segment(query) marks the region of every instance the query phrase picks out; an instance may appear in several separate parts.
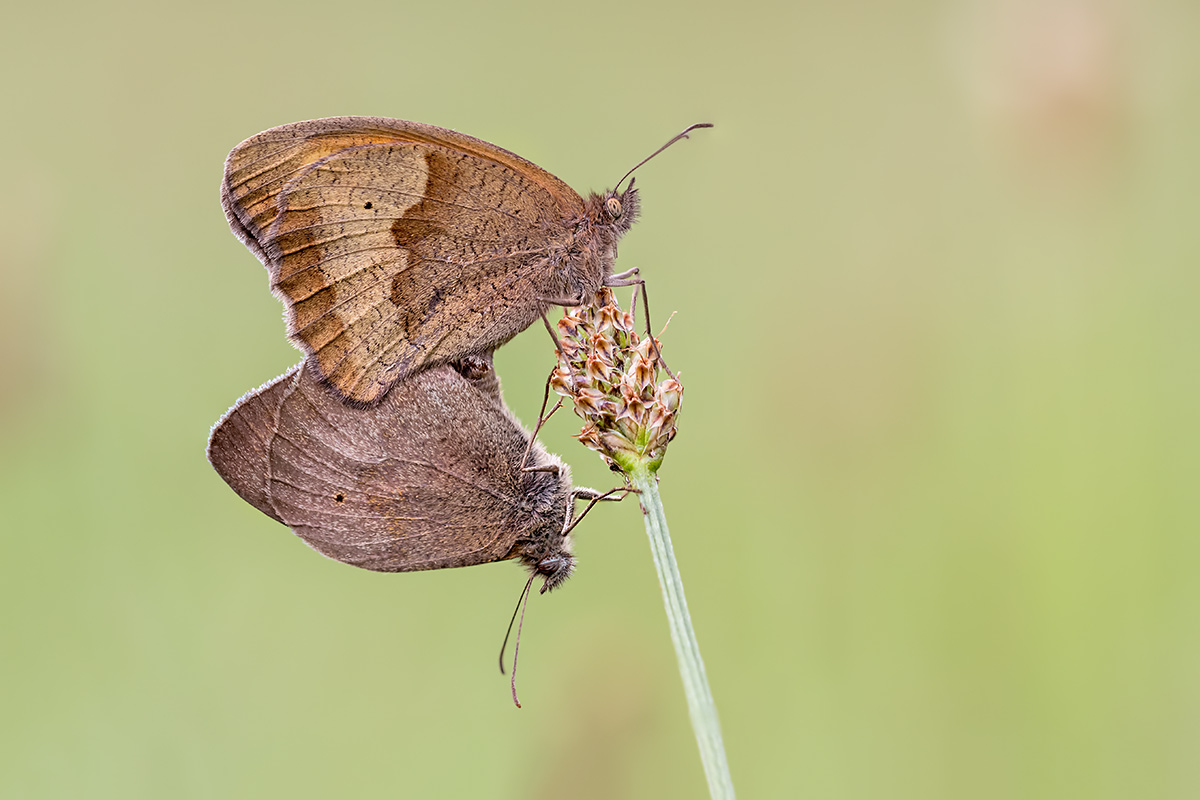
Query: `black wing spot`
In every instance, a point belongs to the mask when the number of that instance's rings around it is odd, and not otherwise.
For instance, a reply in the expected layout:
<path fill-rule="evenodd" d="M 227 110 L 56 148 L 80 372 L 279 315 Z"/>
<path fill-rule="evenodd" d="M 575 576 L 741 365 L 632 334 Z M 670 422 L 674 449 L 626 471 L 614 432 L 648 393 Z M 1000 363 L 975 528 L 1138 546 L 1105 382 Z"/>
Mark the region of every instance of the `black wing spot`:
<path fill-rule="evenodd" d="M 340 503 L 344 502 L 345 496 L 341 493 L 337 493 L 334 498 L 335 502 Z"/>
<path fill-rule="evenodd" d="M 371 210 L 373 206 L 372 202 L 369 201 L 364 204 L 364 209 Z"/>

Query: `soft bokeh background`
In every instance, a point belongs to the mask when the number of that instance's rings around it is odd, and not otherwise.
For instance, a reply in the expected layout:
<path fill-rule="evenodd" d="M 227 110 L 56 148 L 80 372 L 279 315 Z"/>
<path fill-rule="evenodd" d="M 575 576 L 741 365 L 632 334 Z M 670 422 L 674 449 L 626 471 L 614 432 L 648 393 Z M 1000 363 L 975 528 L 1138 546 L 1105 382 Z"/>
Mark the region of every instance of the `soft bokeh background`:
<path fill-rule="evenodd" d="M 4 170 L 0 201 L 0 504 L 0 796 L 7 798 L 700 797 L 706 791 L 636 503 L 600 508 L 578 534 L 581 569 L 562 592 L 532 600 L 521 655 L 522 711 L 514 710 L 494 658 L 524 574 L 513 564 L 409 575 L 376 575 L 322 559 L 231 493 L 203 459 L 208 428 L 238 397 L 296 362 L 263 269 L 226 229 L 217 193 L 225 153 L 242 139 L 274 124 L 336 114 L 392 115 L 460 129 L 524 154 L 581 190 L 603 188 L 686 123 L 716 122 L 641 171 L 645 217 L 622 244 L 620 268 L 643 268 L 660 322 L 674 309 L 666 351 L 687 385 L 682 427 L 661 474 L 664 497 L 740 796 L 824 798 L 1188 798 L 1200 795 L 1200 224 L 1200 7 L 1189 0 L 961 0 L 836 3 L 313 3 L 13 4 L 0 27 Z M 532 328 L 499 354 L 509 405 L 531 421 L 552 354 L 543 331 Z M 589 486 L 613 480 L 562 416 L 543 437 Z"/>

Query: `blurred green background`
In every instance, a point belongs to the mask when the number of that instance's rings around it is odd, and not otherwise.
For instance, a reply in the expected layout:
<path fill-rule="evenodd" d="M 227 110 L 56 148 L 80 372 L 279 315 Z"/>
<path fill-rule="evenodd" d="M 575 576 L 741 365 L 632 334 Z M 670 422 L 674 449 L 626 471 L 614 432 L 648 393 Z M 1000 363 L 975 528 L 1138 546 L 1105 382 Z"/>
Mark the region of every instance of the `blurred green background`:
<path fill-rule="evenodd" d="M 523 154 L 581 190 L 602 189 L 688 122 L 716 122 L 640 171 L 644 216 L 622 245 L 619 268 L 641 267 L 660 323 L 674 309 L 665 350 L 687 386 L 680 432 L 661 473 L 664 498 L 740 796 L 815 798 L 1190 798 L 1200 795 L 1200 367 L 1200 224 L 1200 7 L 1189 0 L 959 0 L 888 2 L 325 4 L 296 2 L 10 4 L 0 34 L 5 165 L 0 203 L 0 502 L 5 510 L 0 568 L 0 796 L 7 798 L 701 797 L 706 791 L 636 503 L 599 508 L 577 535 L 580 569 L 561 593 L 533 598 L 525 624 L 518 712 L 494 660 L 524 573 L 512 564 L 406 575 L 378 575 L 325 560 L 232 494 L 204 461 L 208 429 L 237 398 L 297 362 L 261 266 L 228 231 L 217 198 L 224 156 L 241 139 L 276 124 L 336 114 L 390 115 L 459 129 Z M 497 357 L 510 406 L 532 421 L 553 351 L 536 327 Z M 613 479 L 562 416 L 543 435 L 586 485 L 609 487 Z"/>

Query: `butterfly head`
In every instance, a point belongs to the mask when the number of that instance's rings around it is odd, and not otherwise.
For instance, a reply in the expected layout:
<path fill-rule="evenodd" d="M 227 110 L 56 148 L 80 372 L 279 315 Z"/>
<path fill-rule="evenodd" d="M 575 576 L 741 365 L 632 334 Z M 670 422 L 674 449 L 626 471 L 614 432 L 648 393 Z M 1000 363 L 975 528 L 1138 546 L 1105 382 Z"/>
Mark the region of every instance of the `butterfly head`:
<path fill-rule="evenodd" d="M 556 588 L 568 579 L 575 568 L 575 558 L 565 547 L 562 551 L 547 556 L 530 565 L 530 569 L 535 576 L 544 576 L 544 581 L 539 593 L 544 593 Z"/>
<path fill-rule="evenodd" d="M 620 233 L 627 231 L 637 219 L 640 209 L 639 196 L 631 179 L 629 184 L 624 190 L 614 189 L 607 192 L 600 207 L 598 223 L 615 229 Z"/>

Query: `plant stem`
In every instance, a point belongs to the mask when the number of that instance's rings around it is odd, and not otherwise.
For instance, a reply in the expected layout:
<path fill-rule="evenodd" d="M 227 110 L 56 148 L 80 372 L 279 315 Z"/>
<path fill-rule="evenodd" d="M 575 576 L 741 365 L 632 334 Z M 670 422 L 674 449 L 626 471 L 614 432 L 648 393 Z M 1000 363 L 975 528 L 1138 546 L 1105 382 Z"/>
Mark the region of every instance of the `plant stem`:
<path fill-rule="evenodd" d="M 698 744 L 711 797 L 715 800 L 732 800 L 735 795 L 726 757 L 715 706 L 709 686 L 688 610 L 680 574 L 675 559 L 655 474 L 643 463 L 628 471 L 631 482 L 640 492 L 640 501 L 648 537 L 663 594 L 665 608 L 684 686 L 689 713 Z"/>

